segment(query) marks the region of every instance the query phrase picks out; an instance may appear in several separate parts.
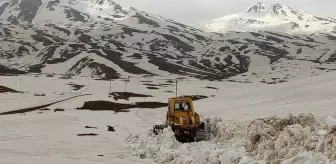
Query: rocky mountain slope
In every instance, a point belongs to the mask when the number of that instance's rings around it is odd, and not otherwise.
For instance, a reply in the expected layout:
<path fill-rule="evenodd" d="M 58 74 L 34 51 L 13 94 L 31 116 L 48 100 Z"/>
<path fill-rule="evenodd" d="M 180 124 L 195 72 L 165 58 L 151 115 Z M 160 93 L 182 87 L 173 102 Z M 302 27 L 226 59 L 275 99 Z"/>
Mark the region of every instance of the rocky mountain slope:
<path fill-rule="evenodd" d="M 266 31 L 264 30 L 273 31 L 291 33 L 324 33 L 329 33 L 336 34 L 336 20 L 332 18 L 324 17 L 301 11 L 292 8 L 285 5 L 279 4 L 269 4 L 260 2 L 247 9 L 243 12 L 226 16 L 206 22 L 204 25 L 206 30 L 218 32 L 237 31 Z"/>
<path fill-rule="evenodd" d="M 248 74 L 256 75 L 255 69 L 265 65 L 271 69 L 257 72 L 259 74 L 268 74 L 275 70 L 280 70 L 285 68 L 294 72 L 303 69 L 309 69 L 310 73 L 301 75 L 307 76 L 321 72 L 330 71 L 336 59 L 334 45 L 336 41 L 336 37 L 328 34 L 314 35 L 291 35 L 274 32 L 231 32 L 226 34 L 212 33 L 205 32 L 162 17 L 133 9 L 125 9 L 110 0 L 32 0 L 28 1 L 18 0 L 6 0 L 0 2 L 0 17 L 1 21 L 0 30 L 0 65 L 3 70 L 18 70 L 30 72 L 65 74 L 70 73 L 76 75 L 98 77 L 111 79 L 129 76 L 150 76 L 154 75 L 169 76 L 186 76 L 204 79 L 219 79 L 232 78 L 236 80 L 245 82 Z M 281 78 L 292 78 L 298 74 L 293 73 L 289 75 L 282 75 Z M 257 81 L 263 81 L 266 76 L 257 76 Z M 305 68 L 297 67 L 298 61 L 305 64 L 299 64 Z M 274 78 L 269 75 L 268 79 Z"/>

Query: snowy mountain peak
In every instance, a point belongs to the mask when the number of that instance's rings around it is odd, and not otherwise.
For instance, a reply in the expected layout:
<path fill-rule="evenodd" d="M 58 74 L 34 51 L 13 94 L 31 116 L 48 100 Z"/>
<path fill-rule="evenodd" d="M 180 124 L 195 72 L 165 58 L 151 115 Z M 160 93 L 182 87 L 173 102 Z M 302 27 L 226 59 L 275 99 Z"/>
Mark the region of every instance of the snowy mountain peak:
<path fill-rule="evenodd" d="M 90 0 L 91 2 L 96 4 L 99 5 L 100 8 L 99 8 L 101 11 L 101 8 L 108 8 L 113 9 L 114 12 L 120 13 L 124 13 L 125 14 L 129 12 L 120 5 L 111 0 Z"/>
<path fill-rule="evenodd" d="M 285 5 L 277 3 L 275 4 L 269 4 L 262 2 L 258 2 L 258 3 L 250 7 L 243 12 L 222 17 L 209 21 L 204 24 L 206 31 L 217 32 L 238 31 L 272 31 L 290 33 L 336 33 L 336 23 L 335 19 L 319 16 L 306 12 L 297 10 Z"/>
<path fill-rule="evenodd" d="M 293 11 L 294 10 L 289 7 L 278 3 L 277 4 L 273 4 L 272 7 L 271 12 L 274 14 L 279 15 L 288 16 L 289 13 L 295 14 L 295 16 L 297 12 L 293 12 Z"/>
<path fill-rule="evenodd" d="M 7 22 L 16 24 L 23 23 L 46 23 L 50 22 L 57 23 L 82 22 L 88 22 L 91 20 L 94 22 L 96 18 L 104 18 L 110 20 L 122 19 L 126 18 L 130 15 L 131 11 L 124 8 L 111 0 L 31 0 L 27 1 L 23 0 L 4 0 L 0 2 L 0 21 Z"/>
<path fill-rule="evenodd" d="M 252 6 L 245 11 L 250 12 L 259 12 L 263 10 L 267 7 L 267 3 L 262 2 L 258 2 L 258 3 Z"/>
<path fill-rule="evenodd" d="M 262 2 L 258 2 L 258 3 L 252 6 L 245 11 L 246 14 L 251 13 L 249 14 L 256 13 L 260 13 L 264 15 L 269 15 L 286 17 L 290 16 L 299 17 L 309 13 L 304 13 L 297 10 L 295 10 L 285 5 L 279 3 L 273 4 L 269 4 Z"/>
<path fill-rule="evenodd" d="M 2 23 L 0 27 L 0 72 L 20 73 L 24 72 L 68 74 L 108 79 L 116 79 L 131 76 L 184 76 L 202 79 L 217 80 L 227 79 L 242 74 L 249 76 L 256 72 L 267 75 L 270 79 L 262 82 L 271 83 L 286 79 L 281 75 L 276 77 L 268 76 L 267 71 L 288 71 L 284 70 L 296 63 L 295 59 L 308 64 L 301 67 L 292 68 L 306 73 L 308 68 L 312 70 L 310 75 L 317 72 L 315 65 L 311 66 L 310 62 L 316 62 L 316 68 L 321 63 L 336 62 L 335 49 L 331 48 L 336 42 L 336 37 L 331 36 L 293 35 L 280 34 L 275 32 L 252 32 L 238 33 L 234 32 L 226 34 L 208 33 L 186 25 L 159 16 L 134 9 L 124 9 L 112 1 L 104 0 L 3 0 L 0 3 L 0 19 L 9 20 L 13 24 Z M 295 30 L 303 25 L 295 24 L 295 20 L 289 15 L 287 19 L 274 15 L 267 14 L 271 8 L 267 5 L 259 4 L 266 7 L 258 13 L 245 12 L 233 15 L 215 21 L 222 22 L 228 21 L 238 27 L 264 27 L 269 24 L 274 25 L 281 23 Z M 307 20 L 326 23 L 333 20 L 307 14 L 303 19 Z M 243 75 L 231 80 L 248 82 Z M 263 66 L 271 66 L 265 71 L 256 69 Z M 260 81 L 261 75 L 254 79 Z M 301 24 L 308 23 L 302 20 Z M 254 7 L 258 9 L 263 7 Z M 290 71 L 286 77 L 290 75 Z"/>
<path fill-rule="evenodd" d="M 110 0 L 91 0 L 91 1 L 96 3 L 100 5 L 110 5 L 108 6 L 115 5 L 119 5 L 114 2 Z"/>

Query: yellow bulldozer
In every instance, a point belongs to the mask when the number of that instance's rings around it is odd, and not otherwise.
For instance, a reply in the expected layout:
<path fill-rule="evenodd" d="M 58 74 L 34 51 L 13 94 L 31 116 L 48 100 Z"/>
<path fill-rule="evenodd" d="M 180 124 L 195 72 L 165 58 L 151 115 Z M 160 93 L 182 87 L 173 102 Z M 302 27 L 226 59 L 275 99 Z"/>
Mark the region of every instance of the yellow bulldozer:
<path fill-rule="evenodd" d="M 168 98 L 168 109 L 166 117 L 166 123 L 163 125 L 154 125 L 153 129 L 153 133 L 158 134 L 165 128 L 170 127 L 175 134 L 176 139 L 180 142 L 197 142 L 205 140 L 206 135 L 205 128 L 205 123 L 200 121 L 200 115 L 194 111 L 193 100 L 189 97 L 179 97 L 177 98 Z"/>

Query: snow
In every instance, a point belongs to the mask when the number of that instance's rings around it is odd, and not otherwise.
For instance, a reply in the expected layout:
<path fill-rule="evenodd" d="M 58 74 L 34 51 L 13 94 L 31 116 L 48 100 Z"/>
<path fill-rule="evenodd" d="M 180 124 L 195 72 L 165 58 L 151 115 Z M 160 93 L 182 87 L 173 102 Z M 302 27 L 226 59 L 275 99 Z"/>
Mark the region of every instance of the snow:
<path fill-rule="evenodd" d="M 334 45 L 333 40 L 320 36 L 312 36 L 316 42 L 309 43 L 307 47 L 292 44 L 307 44 L 306 36 L 290 36 L 293 40 L 264 32 L 259 33 L 262 37 L 255 36 L 250 33 L 229 33 L 221 37 L 217 34 L 191 31 L 188 27 L 182 29 L 161 17 L 132 9 L 123 11 L 115 4 L 108 0 L 99 5 L 97 0 L 79 1 L 72 1 L 75 5 L 62 0 L 52 13 L 45 7 L 48 1 L 44 0 L 34 23 L 43 23 L 34 26 L 66 39 L 64 45 L 58 48 L 52 58 L 59 57 L 68 44 L 79 42 L 72 29 L 78 28 L 85 31 L 101 46 L 110 44 L 112 49 L 118 48 L 107 40 L 101 41 L 101 35 L 114 35 L 115 40 L 125 45 L 122 59 L 133 62 L 138 66 L 160 76 L 146 78 L 128 73 L 112 62 L 95 54 L 84 52 L 62 63 L 48 64 L 42 69 L 42 73 L 51 73 L 64 74 L 80 60 L 86 57 L 114 69 L 124 77 L 131 76 L 127 84 L 121 79 L 111 81 L 95 80 L 90 78 L 93 70 L 89 68 L 82 68 L 80 74 L 70 79 L 60 79 L 59 74 L 49 78 L 42 74 L 34 74 L 18 76 L 0 76 L 0 84 L 24 93 L 0 93 L 0 113 L 48 103 L 83 94 L 91 94 L 51 105 L 47 111 L 34 111 L 22 114 L 8 115 L 1 115 L 0 144 L 0 163 L 143 163 L 258 163 L 281 162 L 287 164 L 330 163 L 336 159 L 335 131 L 336 127 L 335 94 L 336 72 L 326 73 L 322 69 L 335 69 L 334 64 L 320 64 L 308 61 L 318 59 L 323 54 L 319 61 L 326 62 L 335 50 L 329 48 Z M 216 55 L 222 60 L 233 52 L 220 52 L 218 48 L 227 46 L 234 50 L 248 44 L 245 55 L 251 57 L 249 71 L 230 80 L 248 82 L 280 83 L 273 85 L 268 85 L 261 83 L 246 83 L 218 82 L 189 78 L 178 81 L 178 95 L 205 95 L 210 98 L 193 102 L 197 111 L 207 123 L 208 139 L 202 142 L 181 144 L 176 141 L 172 132 L 168 129 L 158 136 L 153 135 L 150 131 L 153 125 L 164 121 L 167 108 L 149 109 L 132 109 L 128 112 L 98 111 L 76 110 L 87 101 L 101 100 L 128 104 L 136 102 L 167 102 L 167 98 L 175 96 L 175 84 L 152 90 L 142 83 L 163 84 L 177 77 L 165 71 L 159 70 L 157 66 L 148 63 L 148 58 L 145 54 L 141 60 L 126 58 L 134 53 L 150 51 L 150 44 L 136 45 L 157 40 L 167 43 L 167 51 L 154 53 L 164 53 L 180 59 L 181 53 L 174 48 L 174 43 L 164 38 L 162 34 L 167 34 L 175 36 L 186 43 L 190 42 L 187 38 L 195 38 L 192 34 L 211 37 L 212 43 L 197 39 L 190 46 L 196 50 L 190 54 L 199 59 L 209 55 L 209 60 L 214 64 Z M 285 32 L 300 32 L 309 20 L 309 27 L 302 31 L 311 32 L 328 29 L 335 24 L 321 25 L 324 21 L 316 20 L 312 14 L 300 12 L 305 20 L 298 20 L 297 15 L 291 14 L 287 17 L 273 13 L 269 8 L 276 6 L 260 3 L 258 8 L 261 12 L 245 12 L 217 19 L 210 24 L 217 30 L 233 30 L 270 29 Z M 46 47 L 32 39 L 29 35 L 36 34 L 33 30 L 25 30 L 18 26 L 9 28 L 15 36 L 2 44 L 4 51 L 11 50 L 22 45 L 17 43 L 9 44 L 18 40 L 26 40 L 36 46 L 38 52 L 22 57 L 14 57 L 1 64 L 9 65 L 15 68 L 26 68 L 31 64 L 42 62 L 37 56 Z M 276 47 L 288 51 L 288 57 L 304 60 L 293 60 L 281 59 L 271 64 L 268 57 L 257 55 L 257 50 L 265 51 L 248 41 L 248 39 L 272 44 Z M 71 21 L 65 18 L 64 6 L 72 7 L 79 11 L 81 15 L 89 14 L 91 19 L 86 23 Z M 109 96 L 109 88 L 113 92 L 129 91 L 154 96 L 143 98 L 130 98 L 130 100 L 115 100 Z M 53 16 L 53 23 L 72 31 L 70 36 L 57 32 L 52 28 L 42 25 Z M 134 14 L 139 14 L 158 23 L 160 27 L 154 28 L 147 24 L 141 24 Z M 121 28 L 125 25 L 145 33 L 133 32 L 130 36 Z M 68 85 L 70 83 L 85 85 L 77 91 Z M 297 10 L 276 4 L 287 13 Z M 107 17 L 114 20 L 95 22 L 99 16 Z M 99 135 L 81 137 L 77 135 L 83 133 L 95 133 Z M 107 125 L 113 126 L 117 130 L 113 132 L 107 131 Z M 293 21 L 300 25 L 299 29 L 292 30 Z M 272 40 L 272 36 L 284 41 L 280 44 Z M 168 25 L 180 29 L 170 31 Z M 233 62 L 238 64 L 239 60 L 233 55 Z M 241 43 L 233 44 L 228 42 L 230 39 Z M 289 79 L 293 79 L 285 84 L 279 82 Z M 2 17 L 7 18 L 9 13 L 5 11 Z M 86 49 L 92 49 L 91 45 L 85 44 Z M 297 50 L 302 47 L 302 53 L 298 55 Z M 250 20 L 258 22 L 246 25 Z M 12 14 L 17 15 L 19 11 L 13 10 Z M 36 93 L 46 95 L 36 97 Z M 60 108 L 66 111 L 55 112 Z M 210 89 L 205 87 L 215 87 L 218 89 Z M 97 127 L 90 129 L 84 126 Z M 177 61 L 169 59 L 173 64 Z M 31 47 L 25 46 L 31 51 Z"/>
<path fill-rule="evenodd" d="M 204 70 L 186 64 L 192 60 L 203 66 L 201 59 L 209 60 L 213 72 L 227 71 L 233 75 L 243 71 L 237 65 L 233 66 L 223 60 L 229 55 L 233 55 L 232 60 L 236 65 L 240 63 L 236 56 L 243 55 L 251 58 L 251 64 L 247 67 L 250 71 L 245 74 L 249 78 L 239 76 L 232 80 L 244 82 L 258 82 L 262 81 L 268 83 L 289 81 L 294 76 L 298 78 L 313 76 L 330 70 L 321 67 L 317 61 L 324 63 L 332 59 L 334 41 L 324 36 L 309 36 L 317 42 L 307 41 L 307 36 L 293 36 L 279 33 L 272 34 L 265 32 L 257 33 L 263 37 L 254 36 L 251 32 L 241 33 L 232 32 L 222 36 L 214 33 L 208 33 L 197 30 L 192 30 L 188 27 L 181 27 L 163 18 L 143 12 L 132 10 L 121 20 L 97 21 L 95 17 L 98 13 L 105 14 L 105 10 L 111 14 L 123 14 L 119 10 L 117 5 L 109 1 L 102 1 L 103 5 L 98 5 L 99 1 L 82 1 L 74 0 L 72 5 L 65 0 L 61 0 L 59 5 L 54 6 L 55 10 L 51 11 L 45 6 L 50 1 L 44 0 L 40 9 L 41 13 L 36 18 L 37 22 L 45 17 L 49 19 L 47 15 L 56 15 L 55 21 L 64 19 L 64 23 L 50 22 L 46 24 L 40 22 L 31 27 L 23 26 L 4 25 L 4 30 L 9 29 L 13 37 L 5 37 L 2 42 L 3 53 L 13 52 L 13 58 L 3 59 L 2 65 L 8 66 L 22 70 L 29 70 L 32 65 L 44 66 L 41 72 L 63 74 L 74 66 L 81 76 L 98 76 L 102 77 L 107 69 L 80 67 L 81 65 L 74 65 L 83 57 L 88 57 L 96 62 L 107 66 L 115 70 L 122 76 L 130 76 L 132 71 L 119 69 L 120 62 L 116 64 L 93 54 L 87 54 L 87 51 L 94 50 L 100 51 L 104 48 L 113 50 L 117 49 L 121 54 L 121 60 L 130 61 L 142 69 L 159 75 L 170 76 L 169 70 L 158 70 L 154 64 L 148 64 L 147 54 L 153 54 L 163 58 L 167 55 L 175 57 L 167 61 L 176 64 L 183 55 L 187 58 L 182 59 L 183 67 L 187 67 L 202 73 L 209 74 Z M 70 6 L 85 14 L 89 14 L 91 20 L 85 23 L 75 22 L 64 18 L 64 6 Z M 37 28 L 46 32 L 45 37 L 56 42 L 52 45 L 44 46 L 30 35 L 36 35 Z M 176 48 L 176 40 L 171 37 L 175 37 L 189 45 L 194 51 L 184 53 Z M 85 34 L 90 36 L 93 43 L 80 43 L 78 39 L 80 35 L 78 31 L 85 31 Z M 153 27 L 138 20 L 137 15 L 158 23 L 161 27 Z M 29 42 L 24 47 L 30 50 L 30 55 L 19 55 L 19 51 L 23 41 Z M 289 58 L 271 64 L 267 56 L 273 60 L 279 55 L 283 58 Z M 71 44 L 83 44 L 84 49 L 80 48 L 72 52 L 75 48 L 69 48 Z M 55 29 L 56 25 L 69 30 L 71 34 Z M 142 55 L 143 59 L 132 59 L 133 52 Z M 268 48 L 255 42 L 266 42 L 274 48 Z M 53 58 L 55 63 L 59 58 L 66 60 L 55 64 L 45 64 L 50 63 Z M 60 43 L 54 40 L 52 36 L 59 37 L 65 40 Z M 159 45 L 161 50 L 152 50 L 155 45 Z M 226 51 L 221 51 L 221 47 L 231 47 Z M 231 43 L 227 40 L 234 40 L 242 43 Z M 125 46 L 119 47 L 113 40 Z M 184 72 L 191 77 L 195 73 Z M 79 52 L 83 54 L 70 58 Z M 248 66 L 248 61 L 244 61 L 243 65 Z M 67 50 L 71 50 L 71 55 L 67 55 Z M 9 10 L 14 8 L 6 8 L 5 14 Z M 131 28 L 135 30 L 129 35 Z M 263 80 L 260 76 L 267 78 Z M 258 77 L 252 74 L 257 73 Z M 273 81 L 272 78 L 279 78 Z M 55 51 L 50 47 L 55 47 Z M 330 67 L 334 67 L 331 62 Z M 122 29 L 127 27 L 129 30 Z"/>
<path fill-rule="evenodd" d="M 229 31 L 274 31 L 290 33 L 325 33 L 323 32 L 331 33 L 336 23 L 332 18 L 324 17 L 301 11 L 292 8 L 281 4 L 276 4 L 258 3 L 250 7 L 243 12 L 229 15 L 212 20 L 204 23 L 203 26 L 206 31 L 216 32 L 220 32 L 225 33 Z"/>
<path fill-rule="evenodd" d="M 58 48 L 52 58 L 60 57 L 62 51 L 72 43 L 79 43 L 72 29 L 78 28 L 82 30 L 101 46 L 110 45 L 111 50 L 118 48 L 107 40 L 101 40 L 102 35 L 114 35 L 113 39 L 126 45 L 121 59 L 134 62 L 136 66 L 161 76 L 145 78 L 128 73 L 112 62 L 94 54 L 84 52 L 62 63 L 48 64 L 42 69 L 42 73 L 51 73 L 64 74 L 80 60 L 86 57 L 114 69 L 124 77 L 131 76 L 126 90 L 154 96 L 145 98 L 130 98 L 130 100 L 115 100 L 109 96 L 110 81 L 94 80 L 90 78 L 93 70 L 89 68 L 82 68 L 80 74 L 70 79 L 60 79 L 59 74 L 49 78 L 41 74 L 22 76 L 0 76 L 0 84 L 24 92 L 22 93 L 0 93 L 0 113 L 48 103 L 82 94 L 91 94 L 48 106 L 48 111 L 34 111 L 22 114 L 0 116 L 0 124 L 4 126 L 0 130 L 0 163 L 165 163 L 261 163 L 276 162 L 305 164 L 310 163 L 329 163 L 336 159 L 334 134 L 336 121 L 334 108 L 336 104 L 335 73 L 324 74 L 318 67 L 334 69 L 334 64 L 319 64 L 307 61 L 281 59 L 271 65 L 268 57 L 257 55 L 256 50 L 262 50 L 247 40 L 266 41 L 278 48 L 288 51 L 288 57 L 306 60 L 314 60 L 325 54 L 320 60 L 327 61 L 335 50 L 329 48 L 335 43 L 325 37 L 312 36 L 316 42 L 309 43 L 307 47 L 294 45 L 293 42 L 307 45 L 306 36 L 289 36 L 294 39 L 273 35 L 265 32 L 259 33 L 263 37 L 256 37 L 250 33 L 228 33 L 222 37 L 213 33 L 193 32 L 179 27 L 161 17 L 133 10 L 123 14 L 116 10 L 117 5 L 104 1 L 101 6 L 94 1 L 72 1 L 79 4 L 71 5 L 62 0 L 60 6 L 55 6 L 55 11 L 49 13 L 44 5 L 33 23 L 49 20 L 53 16 L 53 23 L 72 31 L 69 37 L 53 28 L 36 24 L 37 29 L 47 30 L 49 34 L 55 35 L 66 39 L 64 45 Z M 294 79 L 287 83 L 268 85 L 260 83 L 249 83 L 213 82 L 188 78 L 178 82 L 178 95 L 205 95 L 210 98 L 194 102 L 196 110 L 208 124 L 207 130 L 209 134 L 207 141 L 183 144 L 176 141 L 172 132 L 168 129 L 158 136 L 151 134 L 150 130 L 153 125 L 164 121 L 167 108 L 149 109 L 130 109 L 130 112 L 122 113 L 110 111 L 97 111 L 75 110 L 88 101 L 102 100 L 128 104 L 143 101 L 167 102 L 167 98 L 175 96 L 175 84 L 150 91 L 143 83 L 164 84 L 168 80 L 175 79 L 177 75 L 172 75 L 166 71 L 158 70 L 158 66 L 148 63 L 148 58 L 145 54 L 141 60 L 126 58 L 136 53 L 151 51 L 149 42 L 157 40 L 167 43 L 167 52 L 154 52 L 158 54 L 163 53 L 179 58 L 182 54 L 174 48 L 174 43 L 164 38 L 162 34 L 167 34 L 175 36 L 186 43 L 191 43 L 187 38 L 196 38 L 192 33 L 210 37 L 214 40 L 208 43 L 198 38 L 190 46 L 196 49 L 191 54 L 199 60 L 208 55 L 212 65 L 216 63 L 214 58 L 220 55 L 221 63 L 232 52 L 220 52 L 218 48 L 226 46 L 236 50 L 244 45 L 248 45 L 245 55 L 251 57 L 249 72 L 231 79 L 252 82 L 267 81 L 273 78 L 278 78 L 278 82 L 290 78 Z M 295 20 L 291 15 L 289 22 L 266 11 L 259 13 L 242 13 L 229 16 L 215 21 L 216 30 L 221 30 L 225 27 L 238 29 L 263 28 L 277 30 L 292 28 L 290 21 Z M 72 6 L 82 14 L 88 13 L 91 19 L 85 24 L 79 22 L 75 23 L 65 18 L 64 6 Z M 5 64 L 17 68 L 40 62 L 36 56 L 40 51 L 23 57 L 6 60 Z M 11 27 L 12 33 L 18 32 L 13 39 L 28 40 L 41 51 L 46 47 L 35 41 L 28 36 L 36 33 L 31 30 L 24 32 L 23 27 Z M 111 81 L 111 92 L 121 92 L 125 90 L 125 81 L 119 79 Z M 158 23 L 161 27 L 155 28 L 140 23 L 134 14 L 139 14 Z M 143 32 L 134 32 L 130 36 L 121 28 L 125 25 Z M 2 47 L 6 51 L 21 45 L 4 42 Z M 314 20 L 307 30 L 313 31 L 318 28 L 321 22 Z M 109 23 L 102 21 L 94 24 L 100 15 L 113 19 Z M 70 83 L 85 85 L 82 89 L 76 91 L 68 85 Z M 246 27 L 240 27 L 250 20 L 259 20 L 261 24 L 252 24 Z M 95 133 L 99 135 L 81 137 L 77 135 L 83 133 Z M 285 41 L 280 44 L 268 37 L 272 36 Z M 107 132 L 107 125 L 113 126 L 117 131 Z M 169 31 L 168 25 L 173 26 L 180 30 Z M 274 125 L 257 119 L 264 117 Z M 238 65 L 239 61 L 234 55 L 232 61 Z M 110 14 L 117 14 L 122 16 L 119 20 Z M 241 43 L 236 44 L 228 43 L 230 39 Z M 54 109 L 66 109 L 62 112 L 55 112 Z M 42 93 L 46 96 L 33 96 L 37 93 Z M 92 49 L 91 45 L 85 44 L 86 49 Z M 297 50 L 302 47 L 302 53 L 298 55 Z M 97 128 L 89 129 L 84 126 L 92 126 Z M 311 20 L 309 14 L 304 20 Z M 205 87 L 215 87 L 219 89 L 209 89 Z M 314 115 L 300 114 L 309 112 Z M 140 46 L 136 43 L 147 43 Z M 173 64 L 177 61 L 169 59 Z M 300 26 L 307 22 L 301 21 Z M 240 49 L 238 54 L 244 54 Z M 288 116 L 290 112 L 295 116 Z M 184 65 L 188 59 L 184 59 Z"/>
<path fill-rule="evenodd" d="M 156 66 L 148 62 L 149 61 L 148 57 L 144 56 L 142 56 L 142 60 L 141 61 L 137 61 L 139 62 L 135 65 L 141 68 L 146 68 L 147 71 L 149 71 L 154 74 L 164 76 L 169 76 L 169 73 L 164 71 L 160 71 L 162 70 L 158 69 L 158 66 Z"/>
<path fill-rule="evenodd" d="M 292 158 L 286 160 L 281 164 L 292 164 L 296 163 L 313 164 L 317 163 L 322 164 L 329 164 L 330 162 L 327 158 L 320 154 L 313 155 L 313 153 L 311 152 L 304 152 Z"/>
<path fill-rule="evenodd" d="M 328 116 L 326 120 L 326 124 L 329 126 L 336 126 L 336 119 L 330 116 Z"/>
<path fill-rule="evenodd" d="M 320 64 L 309 61 L 297 60 L 289 60 L 281 59 L 274 63 L 270 65 L 266 64 L 269 60 L 260 56 L 253 56 L 251 59 L 251 64 L 248 72 L 231 78 L 230 79 L 237 81 L 242 81 L 242 82 L 246 81 L 253 82 L 264 82 L 268 83 L 273 82 L 286 82 L 290 80 L 297 79 L 301 79 L 306 77 L 310 77 L 323 74 L 327 71 L 322 70 L 327 68 L 333 69 L 333 65 L 324 64 Z"/>
<path fill-rule="evenodd" d="M 161 77 L 145 78 L 135 77 L 127 86 L 127 91 L 152 95 L 155 97 L 141 98 L 130 98 L 130 101 L 122 100 L 115 101 L 114 99 L 107 97 L 109 89 L 109 81 L 92 80 L 86 77 L 74 77 L 70 79 L 58 79 L 58 75 L 48 78 L 43 75 L 37 76 L 0 76 L 1 85 L 7 86 L 19 90 L 19 83 L 21 78 L 23 94 L 0 94 L 0 107 L 6 107 L 2 111 L 13 109 L 54 100 L 58 96 L 54 93 L 63 93 L 64 97 L 84 93 L 88 93 L 93 95 L 80 97 L 49 106 L 50 111 L 35 111 L 24 114 L 9 115 L 1 116 L 0 123 L 5 127 L 0 130 L 0 163 L 33 163 L 37 161 L 45 163 L 56 163 L 60 162 L 69 163 L 217 163 L 265 163 L 270 160 L 275 160 L 271 153 L 273 149 L 278 152 L 283 163 L 330 163 L 334 158 L 331 144 L 333 140 L 332 133 L 335 126 L 335 91 L 332 86 L 336 83 L 335 72 L 270 86 L 265 84 L 216 82 L 202 81 L 194 79 L 186 79 L 179 82 L 179 95 L 199 94 L 209 96 L 207 99 L 195 101 L 195 107 L 207 124 L 208 137 L 207 141 L 183 144 L 176 141 L 172 132 L 167 129 L 158 136 L 151 134 L 150 129 L 154 124 L 162 123 L 165 116 L 166 108 L 152 109 L 132 109 L 126 113 L 116 113 L 108 111 L 83 111 L 74 109 L 82 106 L 85 101 L 100 100 L 128 103 L 143 101 L 153 101 L 166 102 L 168 97 L 172 97 L 176 93 L 166 93 L 167 90 L 175 91 L 175 86 L 161 87 L 157 90 L 149 90 L 139 81 L 148 80 L 155 84 L 165 83 L 171 77 Z M 112 83 L 112 91 L 124 91 L 125 82 L 115 79 Z M 82 90 L 70 91 L 68 85 L 70 82 L 86 86 Z M 268 124 L 255 119 L 267 116 L 275 124 Z M 97 133 L 97 136 L 79 137 L 79 133 Z M 34 97 L 32 93 L 44 91 L 46 97 Z M 106 131 L 106 125 L 112 126 L 117 130 L 113 132 Z M 256 135 L 260 135 L 260 142 L 252 142 Z M 67 109 L 63 112 L 53 112 L 57 108 Z M 285 120 L 291 120 L 297 123 L 287 125 Z M 315 115 L 297 115 L 308 112 Z M 98 127 L 96 129 L 88 129 L 84 126 Z M 206 89 L 208 85 L 219 89 Z M 293 116 L 287 117 L 290 112 Z M 284 125 L 283 130 L 278 129 Z"/>
<path fill-rule="evenodd" d="M 253 71 L 259 67 L 268 65 L 270 63 L 270 59 L 264 56 L 252 55 L 250 57 L 251 61 L 249 67 L 249 71 Z"/>
<path fill-rule="evenodd" d="M 44 69 L 43 67 L 43 72 L 48 73 L 53 73 L 62 74 L 69 73 L 69 69 L 82 59 L 86 57 L 93 60 L 93 62 L 97 62 L 105 65 L 108 67 L 113 69 L 117 71 L 117 72 L 126 76 L 130 74 L 127 73 L 117 65 L 110 61 L 93 53 L 86 53 L 84 52 L 62 63 L 56 64 L 47 65 Z M 82 69 L 81 76 L 90 76 L 92 75 L 94 70 L 93 70 L 90 68 L 84 68 L 86 69 Z M 86 63 L 81 63 L 84 64 Z"/>
<path fill-rule="evenodd" d="M 34 163 L 38 162 L 47 163 L 57 163 L 61 162 L 68 163 L 125 163 L 143 163 L 144 161 L 135 157 L 129 156 L 125 159 L 122 158 L 123 154 L 123 149 L 126 149 L 124 139 L 126 136 L 122 133 L 136 131 L 136 127 L 129 129 L 125 129 L 121 126 L 114 126 L 119 133 L 114 133 L 106 131 L 106 125 L 112 125 L 116 122 L 127 124 L 130 116 L 121 114 L 115 115 L 105 112 L 99 113 L 70 111 L 65 113 L 48 113 L 31 116 L 20 115 L 16 116 L 7 116 L 1 119 L 0 123 L 3 127 L 0 136 L 1 140 L 0 157 L 0 163 Z M 78 133 L 99 133 L 99 136 L 91 137 L 77 137 Z M 99 129 L 84 129 L 86 125 L 95 126 Z M 102 158 L 97 155 L 104 155 Z"/>
<path fill-rule="evenodd" d="M 147 135 L 140 136 L 138 135 L 131 136 L 126 140 L 131 144 L 130 149 L 132 150 L 136 150 L 134 155 L 136 155 L 142 158 L 153 158 L 154 162 L 161 163 L 188 163 L 192 164 L 199 163 L 229 163 L 233 162 L 240 157 L 245 159 L 246 163 L 253 160 L 248 158 L 241 147 L 237 149 L 230 145 L 226 143 L 219 143 L 203 142 L 188 144 L 182 144 L 175 140 L 174 134 L 170 128 L 166 128 L 162 133 L 157 136 L 153 136 L 151 133 Z"/>
<path fill-rule="evenodd" d="M 308 152 L 304 151 L 305 144 L 312 145 L 310 138 L 315 135 L 309 131 L 314 127 L 314 121 L 310 115 L 301 115 L 296 118 L 299 124 L 288 125 L 275 136 L 277 126 L 282 126 L 281 122 L 286 123 L 284 119 L 278 119 L 277 122 L 265 123 L 256 121 L 251 123 L 248 128 L 235 124 L 226 123 L 221 120 L 216 118 L 212 118 L 207 121 L 209 128 L 210 136 L 208 140 L 196 143 L 190 143 L 182 144 L 176 141 L 174 134 L 170 128 L 165 129 L 158 135 L 149 132 L 138 135 L 132 135 L 126 139 L 130 144 L 129 149 L 133 150 L 133 154 L 143 159 L 149 158 L 154 159 L 154 162 L 161 163 L 237 163 L 241 164 L 246 163 L 273 163 L 278 160 L 285 159 L 282 163 L 322 163 L 329 164 L 330 160 L 321 153 Z M 248 137 L 257 135 L 261 135 L 260 140 L 255 143 L 250 143 Z M 301 142 L 301 140 L 307 138 L 310 142 Z M 278 118 L 270 117 L 271 121 Z M 257 149 L 255 151 L 251 150 L 247 151 L 247 149 L 253 149 Z M 307 126 L 304 130 L 302 126 Z M 325 138 L 320 138 L 322 142 Z M 252 148 L 249 148 L 249 144 L 251 144 Z M 324 152 L 327 154 L 331 152 Z"/>
<path fill-rule="evenodd" d="M 59 3 L 55 3 L 52 10 L 49 8 L 49 4 L 50 0 L 42 0 L 42 4 L 38 10 L 36 15 L 32 22 L 33 24 L 40 23 L 47 23 L 52 22 L 57 24 L 58 23 L 62 24 L 62 22 L 66 24 L 72 22 L 66 19 L 68 15 L 64 11 L 64 7 L 71 8 L 77 10 L 83 16 L 86 21 L 89 17 L 86 16 L 86 14 L 91 14 L 90 18 L 95 20 L 99 19 L 96 17 L 100 16 L 104 18 L 109 18 L 115 20 L 121 20 L 126 18 L 130 15 L 130 11 L 126 9 L 121 8 L 120 10 L 115 7 L 118 4 L 115 4 L 111 1 L 102 1 L 102 4 L 98 4 L 98 1 L 93 0 L 83 1 L 73 0 L 69 1 L 65 0 L 60 0 Z M 7 11 L 2 17 L 6 18 L 10 15 Z M 73 24 L 81 25 L 83 22 L 76 22 Z M 10 14 L 18 15 L 18 12 L 12 13 Z M 16 7 L 16 5 L 12 6 L 14 7 L 9 7 L 12 9 Z M 118 15 L 119 17 L 114 16 Z M 17 10 L 12 10 L 15 11 Z"/>

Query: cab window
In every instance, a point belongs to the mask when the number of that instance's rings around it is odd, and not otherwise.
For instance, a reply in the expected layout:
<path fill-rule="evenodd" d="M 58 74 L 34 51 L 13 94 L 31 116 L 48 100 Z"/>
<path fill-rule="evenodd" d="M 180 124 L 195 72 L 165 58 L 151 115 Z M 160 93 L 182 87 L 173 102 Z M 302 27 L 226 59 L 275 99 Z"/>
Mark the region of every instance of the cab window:
<path fill-rule="evenodd" d="M 187 102 L 176 102 L 175 105 L 175 110 L 178 111 L 189 111 L 190 109 L 190 104 Z"/>

